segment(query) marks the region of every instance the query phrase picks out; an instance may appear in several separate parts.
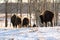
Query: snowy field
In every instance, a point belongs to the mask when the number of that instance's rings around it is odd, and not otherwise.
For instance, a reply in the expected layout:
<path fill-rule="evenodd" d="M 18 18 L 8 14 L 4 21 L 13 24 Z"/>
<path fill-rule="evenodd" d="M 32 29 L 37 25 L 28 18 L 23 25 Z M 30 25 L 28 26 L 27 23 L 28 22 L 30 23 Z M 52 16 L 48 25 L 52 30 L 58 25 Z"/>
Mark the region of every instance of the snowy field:
<path fill-rule="evenodd" d="M 0 28 L 0 40 L 60 40 L 60 27 L 40 27 L 28 28 L 24 27 L 26 28 L 16 28 L 18 29 L 14 28 Z"/>

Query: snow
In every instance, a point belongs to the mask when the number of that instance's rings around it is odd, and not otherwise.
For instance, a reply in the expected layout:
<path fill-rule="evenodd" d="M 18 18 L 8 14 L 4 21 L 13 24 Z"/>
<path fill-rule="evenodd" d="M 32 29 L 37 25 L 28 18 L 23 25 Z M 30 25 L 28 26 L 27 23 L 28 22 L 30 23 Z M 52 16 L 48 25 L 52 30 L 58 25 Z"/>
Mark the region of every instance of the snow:
<path fill-rule="evenodd" d="M 25 28 L 21 27 L 23 28 L 0 28 L 0 40 L 60 40 L 60 28 L 58 27 L 33 27 L 29 28 L 23 27 Z"/>

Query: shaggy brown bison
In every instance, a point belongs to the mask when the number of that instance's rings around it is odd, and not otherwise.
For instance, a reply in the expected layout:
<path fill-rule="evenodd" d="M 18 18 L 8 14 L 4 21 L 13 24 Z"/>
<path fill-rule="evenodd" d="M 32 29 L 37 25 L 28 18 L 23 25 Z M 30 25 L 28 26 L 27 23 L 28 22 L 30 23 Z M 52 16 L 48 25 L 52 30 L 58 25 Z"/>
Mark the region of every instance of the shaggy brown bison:
<path fill-rule="evenodd" d="M 21 18 L 18 17 L 14 14 L 11 18 L 11 22 L 13 26 L 13 27 L 17 27 L 17 25 L 21 24 Z"/>
<path fill-rule="evenodd" d="M 28 18 L 24 18 L 23 21 L 22 26 L 26 26 L 26 28 L 29 24 L 29 19 Z"/>
<path fill-rule="evenodd" d="M 47 26 L 47 22 L 50 22 L 51 24 L 51 26 L 53 26 L 53 22 L 52 21 L 54 16 L 53 12 L 47 10 L 43 13 L 44 14 L 39 16 L 41 20 L 42 25 L 44 21 L 46 28 Z"/>
<path fill-rule="evenodd" d="M 36 27 L 36 24 L 33 24 L 33 27 Z"/>

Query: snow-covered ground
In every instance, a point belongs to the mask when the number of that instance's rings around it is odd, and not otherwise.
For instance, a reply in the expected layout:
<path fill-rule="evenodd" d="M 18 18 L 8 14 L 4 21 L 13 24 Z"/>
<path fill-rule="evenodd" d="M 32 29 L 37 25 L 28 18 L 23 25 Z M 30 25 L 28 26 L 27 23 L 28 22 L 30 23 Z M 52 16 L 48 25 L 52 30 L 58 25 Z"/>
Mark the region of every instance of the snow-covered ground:
<path fill-rule="evenodd" d="M 26 28 L 16 28 L 18 29 L 14 28 L 0 28 L 0 40 L 60 40 L 60 27 L 40 27 L 28 28 L 24 27 Z"/>

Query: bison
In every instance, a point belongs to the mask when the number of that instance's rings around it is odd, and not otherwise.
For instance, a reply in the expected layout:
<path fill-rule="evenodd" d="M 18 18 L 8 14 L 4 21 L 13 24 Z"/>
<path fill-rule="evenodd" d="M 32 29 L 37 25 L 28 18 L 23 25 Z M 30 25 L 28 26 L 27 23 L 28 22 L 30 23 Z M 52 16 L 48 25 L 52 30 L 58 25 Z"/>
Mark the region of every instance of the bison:
<path fill-rule="evenodd" d="M 11 22 L 13 26 L 13 27 L 17 27 L 17 25 L 21 24 L 21 18 L 19 17 L 14 14 L 11 18 Z"/>
<path fill-rule="evenodd" d="M 23 21 L 22 26 L 26 26 L 26 28 L 29 24 L 29 19 L 28 18 L 24 18 Z"/>
<path fill-rule="evenodd" d="M 50 22 L 51 24 L 51 26 L 53 26 L 53 22 L 52 21 L 54 16 L 53 12 L 46 10 L 43 14 L 39 16 L 41 20 L 42 25 L 44 21 L 46 28 L 47 26 L 47 22 Z"/>
<path fill-rule="evenodd" d="M 36 27 L 36 24 L 33 24 L 33 27 Z"/>

